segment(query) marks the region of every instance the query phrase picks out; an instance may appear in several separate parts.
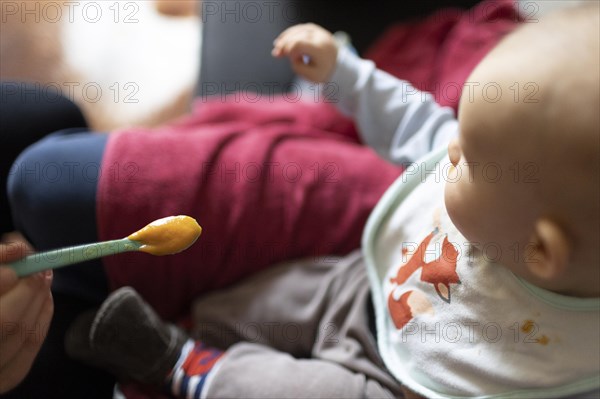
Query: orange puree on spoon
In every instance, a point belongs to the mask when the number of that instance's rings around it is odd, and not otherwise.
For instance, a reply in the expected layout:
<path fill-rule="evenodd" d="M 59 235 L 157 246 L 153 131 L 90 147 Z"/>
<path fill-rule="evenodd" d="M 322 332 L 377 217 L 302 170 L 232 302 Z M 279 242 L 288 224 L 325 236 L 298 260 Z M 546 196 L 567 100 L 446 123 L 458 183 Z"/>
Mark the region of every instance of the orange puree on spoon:
<path fill-rule="evenodd" d="M 186 249 L 194 243 L 200 235 L 202 230 L 194 218 L 187 216 L 172 216 L 156 220 L 143 228 L 127 237 L 129 240 L 136 241 L 143 245 L 138 250 L 154 255 L 166 255 L 178 253 Z"/>

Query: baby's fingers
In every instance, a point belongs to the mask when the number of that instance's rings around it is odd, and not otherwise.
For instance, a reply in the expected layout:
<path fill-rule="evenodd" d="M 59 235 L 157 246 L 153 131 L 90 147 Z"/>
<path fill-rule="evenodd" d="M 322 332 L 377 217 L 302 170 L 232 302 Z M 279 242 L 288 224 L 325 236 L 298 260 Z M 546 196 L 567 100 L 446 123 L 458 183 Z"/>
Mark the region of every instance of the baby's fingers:
<path fill-rule="evenodd" d="M 307 46 L 305 35 L 302 31 L 291 31 L 275 42 L 272 54 L 277 57 L 290 56 L 292 51 L 300 45 Z"/>
<path fill-rule="evenodd" d="M 332 72 L 335 66 L 337 55 L 337 47 L 334 39 L 331 33 L 318 25 L 312 24 L 303 24 L 291 27 L 286 30 L 275 40 L 272 52 L 273 56 L 278 57 L 288 56 L 291 61 L 293 70 L 300 76 L 308 80 L 315 82 L 323 82 Z"/>
<path fill-rule="evenodd" d="M 272 54 L 277 57 L 285 56 L 290 54 L 293 48 L 300 44 L 305 47 L 305 51 L 313 51 L 317 44 L 317 39 L 319 38 L 321 31 L 326 32 L 325 30 L 317 25 L 310 23 L 307 24 L 301 24 L 290 27 L 284 31 L 275 39 Z"/>
<path fill-rule="evenodd" d="M 306 24 L 299 24 L 288 28 L 279 34 L 277 38 L 274 40 L 273 45 L 276 47 L 280 47 L 291 38 L 295 36 L 299 33 L 301 33 L 306 30 Z"/>
<path fill-rule="evenodd" d="M 309 60 L 317 58 L 317 52 L 314 47 L 310 44 L 302 41 L 297 41 L 292 44 L 285 49 L 287 55 L 293 64 L 301 65 L 308 64 Z"/>

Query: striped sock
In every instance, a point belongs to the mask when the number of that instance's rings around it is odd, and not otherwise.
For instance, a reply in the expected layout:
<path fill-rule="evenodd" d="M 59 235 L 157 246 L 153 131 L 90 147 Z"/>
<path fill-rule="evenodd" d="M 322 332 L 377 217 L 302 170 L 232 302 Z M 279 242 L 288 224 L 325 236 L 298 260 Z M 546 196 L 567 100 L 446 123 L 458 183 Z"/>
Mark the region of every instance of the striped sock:
<path fill-rule="evenodd" d="M 208 375 L 224 352 L 214 348 L 208 347 L 202 342 L 189 339 L 184 345 L 178 360 L 167 378 L 167 388 L 175 397 L 182 398 L 187 398 L 200 399 L 204 387 L 205 387 Z"/>

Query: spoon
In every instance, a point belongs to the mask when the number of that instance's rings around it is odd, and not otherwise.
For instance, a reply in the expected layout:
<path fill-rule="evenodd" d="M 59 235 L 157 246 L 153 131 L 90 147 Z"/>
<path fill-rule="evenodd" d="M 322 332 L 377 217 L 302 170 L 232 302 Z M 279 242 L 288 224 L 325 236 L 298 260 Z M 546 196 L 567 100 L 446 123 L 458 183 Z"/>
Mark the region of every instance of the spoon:
<path fill-rule="evenodd" d="M 156 220 L 125 238 L 75 246 L 33 254 L 8 265 L 16 272 L 17 276 L 21 277 L 45 270 L 57 268 L 106 256 L 125 252 L 138 251 L 160 256 L 178 253 L 188 248 L 197 240 L 202 230 L 195 219 L 188 216 L 172 216 Z"/>

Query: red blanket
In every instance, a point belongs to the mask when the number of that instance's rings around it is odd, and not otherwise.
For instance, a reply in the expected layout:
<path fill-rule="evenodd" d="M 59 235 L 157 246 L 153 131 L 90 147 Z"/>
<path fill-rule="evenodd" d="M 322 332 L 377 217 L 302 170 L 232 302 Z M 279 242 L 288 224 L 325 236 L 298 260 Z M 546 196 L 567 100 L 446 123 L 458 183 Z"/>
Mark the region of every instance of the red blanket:
<path fill-rule="evenodd" d="M 100 239 L 123 237 L 155 219 L 169 215 L 186 214 L 196 218 L 205 231 L 191 248 L 175 256 L 156 257 L 140 253 L 132 253 L 106 258 L 104 262 L 112 286 L 133 285 L 164 318 L 173 319 L 185 314 L 192 300 L 203 292 L 226 286 L 273 263 L 292 258 L 346 253 L 358 247 L 364 223 L 380 196 L 399 174 L 399 169 L 378 158 L 374 152 L 336 133 L 326 120 L 319 120 L 318 105 L 291 104 L 281 100 L 271 104 L 225 104 L 218 102 L 200 104 L 194 114 L 177 123 L 157 129 L 129 130 L 117 133 L 109 139 L 103 161 L 103 177 L 100 183 L 97 210 Z"/>
<path fill-rule="evenodd" d="M 199 103 L 190 117 L 157 129 L 129 129 L 110 136 L 103 163 L 103 173 L 98 192 L 98 213 L 99 238 L 103 240 L 125 236 L 154 219 L 168 215 L 187 214 L 196 217 L 205 231 L 193 248 L 174 256 L 158 257 L 142 254 L 126 254 L 104 259 L 111 286 L 133 285 L 165 318 L 174 319 L 185 314 L 191 301 L 203 292 L 226 286 L 277 261 L 303 256 L 325 256 L 331 253 L 343 254 L 358 247 L 365 220 L 382 193 L 400 173 L 399 169 L 377 158 L 373 152 L 359 144 L 353 124 L 329 105 L 291 103 L 279 98 L 275 103 Z M 474 66 L 501 38 L 521 21 L 510 0 L 488 0 L 469 11 L 443 10 L 422 21 L 393 27 L 374 45 L 368 55 L 379 67 L 432 93 L 441 104 L 457 108 L 460 89 Z"/>
<path fill-rule="evenodd" d="M 440 10 L 424 20 L 408 24 L 404 23 L 392 27 L 375 43 L 366 56 L 373 59 L 379 68 L 410 82 L 418 89 L 433 93 L 438 103 L 457 109 L 461 88 L 473 69 L 479 62 L 503 36 L 513 30 L 523 20 L 514 7 L 515 0 L 485 0 L 471 10 L 445 9 Z"/>

